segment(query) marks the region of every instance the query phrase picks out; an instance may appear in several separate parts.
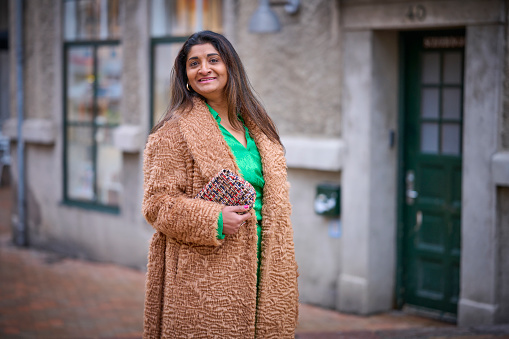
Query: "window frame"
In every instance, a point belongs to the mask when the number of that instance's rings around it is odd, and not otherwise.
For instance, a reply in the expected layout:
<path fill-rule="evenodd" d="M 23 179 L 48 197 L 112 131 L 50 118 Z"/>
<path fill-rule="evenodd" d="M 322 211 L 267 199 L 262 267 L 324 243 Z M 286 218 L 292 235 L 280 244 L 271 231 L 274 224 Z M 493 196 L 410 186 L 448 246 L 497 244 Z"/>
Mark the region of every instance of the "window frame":
<path fill-rule="evenodd" d="M 108 40 L 86 40 L 64 41 L 63 46 L 63 93 L 62 97 L 63 111 L 63 126 L 62 130 L 63 138 L 63 178 L 62 205 L 72 206 L 92 210 L 114 214 L 120 214 L 120 205 L 108 205 L 98 202 L 97 195 L 98 190 L 97 183 L 97 142 L 95 137 L 98 127 L 95 119 L 98 113 L 97 92 L 97 70 L 98 66 L 97 51 L 100 46 L 117 46 L 122 47 L 120 39 L 110 39 Z M 92 47 L 94 52 L 93 59 L 94 85 L 93 83 L 93 116 L 91 122 L 69 122 L 67 102 L 68 96 L 68 51 L 74 47 Z M 69 185 L 68 182 L 68 127 L 89 126 L 92 130 L 91 136 L 93 157 L 92 161 L 94 174 L 93 189 L 95 199 L 90 201 L 70 198 L 68 192 Z M 119 123 L 115 124 L 108 123 L 101 127 L 112 128 L 119 126 Z"/>

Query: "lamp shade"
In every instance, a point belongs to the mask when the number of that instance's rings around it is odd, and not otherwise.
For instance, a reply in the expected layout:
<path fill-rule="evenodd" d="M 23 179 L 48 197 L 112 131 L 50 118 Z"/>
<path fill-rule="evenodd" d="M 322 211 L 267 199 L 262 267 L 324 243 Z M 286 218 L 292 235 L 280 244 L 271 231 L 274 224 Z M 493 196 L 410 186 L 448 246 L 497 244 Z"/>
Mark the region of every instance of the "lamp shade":
<path fill-rule="evenodd" d="M 251 17 L 249 25 L 249 31 L 253 33 L 271 33 L 280 31 L 281 27 L 279 20 L 276 14 L 271 9 L 268 1 L 261 0 L 258 8 Z"/>

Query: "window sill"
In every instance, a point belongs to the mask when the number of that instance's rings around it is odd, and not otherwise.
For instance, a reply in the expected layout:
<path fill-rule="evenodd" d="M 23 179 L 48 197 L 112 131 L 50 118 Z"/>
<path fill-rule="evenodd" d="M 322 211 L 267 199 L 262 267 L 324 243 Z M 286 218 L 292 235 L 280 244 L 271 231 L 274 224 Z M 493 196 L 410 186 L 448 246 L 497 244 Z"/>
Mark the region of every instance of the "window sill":
<path fill-rule="evenodd" d="M 75 207 L 87 210 L 100 212 L 103 213 L 107 213 L 116 215 L 120 215 L 120 208 L 117 206 L 112 206 L 102 205 L 90 202 L 70 200 L 65 200 L 60 203 L 61 206 Z"/>
<path fill-rule="evenodd" d="M 321 139 L 318 138 L 304 137 L 282 136 L 281 139 L 286 150 L 286 159 L 288 168 L 295 168 L 328 171 L 339 171 L 343 168 L 346 146 L 343 140 L 339 138 Z"/>
<path fill-rule="evenodd" d="M 55 125 L 53 121 L 49 119 L 24 119 L 22 126 L 22 130 L 23 140 L 27 143 L 47 145 L 52 145 L 55 143 L 56 131 Z M 18 136 L 17 129 L 17 120 L 12 118 L 5 121 L 2 131 L 11 141 L 16 141 Z"/>

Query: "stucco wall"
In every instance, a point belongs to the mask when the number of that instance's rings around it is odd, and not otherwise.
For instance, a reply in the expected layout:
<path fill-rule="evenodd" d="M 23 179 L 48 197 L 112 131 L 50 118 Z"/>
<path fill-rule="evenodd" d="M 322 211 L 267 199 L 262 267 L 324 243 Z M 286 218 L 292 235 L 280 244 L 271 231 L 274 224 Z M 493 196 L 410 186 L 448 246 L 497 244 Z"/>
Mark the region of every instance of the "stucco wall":
<path fill-rule="evenodd" d="M 292 223 L 294 230 L 294 237 L 296 256 L 299 267 L 299 283 L 300 301 L 320 305 L 326 307 L 334 308 L 336 299 L 337 279 L 340 273 L 341 249 L 342 238 L 340 233 L 341 229 L 337 219 L 325 218 L 314 213 L 314 200 L 317 185 L 322 182 L 340 183 L 340 174 L 336 172 L 317 171 L 298 169 L 289 169 L 288 174 L 291 185 L 290 192 L 290 197 L 292 205 Z"/>
<path fill-rule="evenodd" d="M 506 49 L 505 48 L 504 79 L 504 85 L 503 108 L 503 112 L 501 122 L 501 145 L 503 149 L 509 149 L 509 45 L 508 41 L 509 37 L 509 25 L 507 24 L 509 17 L 509 6 L 506 6 L 506 10 L 505 17 L 506 15 L 505 35 L 504 37 Z"/>
<path fill-rule="evenodd" d="M 339 16 L 336 1 L 322 0 L 301 1 L 301 7 L 297 15 L 290 15 L 281 7 L 273 7 L 281 22 L 282 30 L 278 33 L 256 35 L 248 32 L 249 20 L 257 6 L 257 1 L 240 0 L 237 6 L 237 16 L 235 40 L 237 49 L 242 59 L 254 88 L 258 92 L 268 111 L 275 121 L 282 135 L 317 135 L 323 137 L 336 137 L 340 135 L 340 90 L 341 70 Z"/>

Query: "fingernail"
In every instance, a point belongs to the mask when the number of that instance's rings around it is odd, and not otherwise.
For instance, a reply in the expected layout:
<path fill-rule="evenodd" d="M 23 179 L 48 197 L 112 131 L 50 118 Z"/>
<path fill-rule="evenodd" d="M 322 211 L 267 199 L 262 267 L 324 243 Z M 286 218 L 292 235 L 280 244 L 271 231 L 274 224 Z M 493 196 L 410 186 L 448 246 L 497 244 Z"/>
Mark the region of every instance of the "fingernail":
<path fill-rule="evenodd" d="M 249 205 L 244 205 L 244 208 L 247 209 L 249 208 Z"/>

